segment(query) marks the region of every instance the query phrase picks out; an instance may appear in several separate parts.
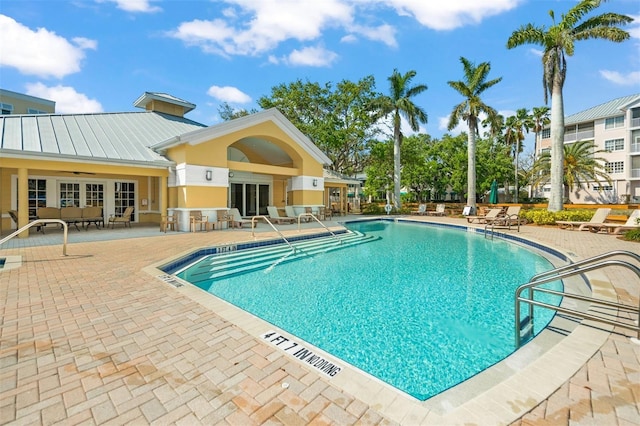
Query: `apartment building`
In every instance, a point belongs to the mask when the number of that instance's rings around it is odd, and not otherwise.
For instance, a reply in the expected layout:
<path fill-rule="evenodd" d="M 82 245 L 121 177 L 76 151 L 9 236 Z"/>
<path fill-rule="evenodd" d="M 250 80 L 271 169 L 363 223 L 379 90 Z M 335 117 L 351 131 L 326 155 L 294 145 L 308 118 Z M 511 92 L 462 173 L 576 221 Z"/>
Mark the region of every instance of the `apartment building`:
<path fill-rule="evenodd" d="M 602 182 L 589 182 L 578 188 L 573 188 L 569 195 L 569 201 L 573 203 L 590 204 L 610 203 L 617 204 L 640 203 L 640 93 L 612 100 L 566 117 L 565 126 L 564 143 L 569 144 L 585 140 L 593 140 L 596 150 L 606 150 L 598 155 L 606 160 L 604 166 L 610 177 L 612 183 Z M 549 150 L 551 145 L 550 128 L 545 128 L 536 142 L 536 156 Z M 550 189 L 549 184 L 534 191 L 535 197 L 548 197 Z"/>
<path fill-rule="evenodd" d="M 50 100 L 15 92 L 0 88 L 0 115 L 23 114 L 46 114 L 55 113 L 55 102 Z"/>

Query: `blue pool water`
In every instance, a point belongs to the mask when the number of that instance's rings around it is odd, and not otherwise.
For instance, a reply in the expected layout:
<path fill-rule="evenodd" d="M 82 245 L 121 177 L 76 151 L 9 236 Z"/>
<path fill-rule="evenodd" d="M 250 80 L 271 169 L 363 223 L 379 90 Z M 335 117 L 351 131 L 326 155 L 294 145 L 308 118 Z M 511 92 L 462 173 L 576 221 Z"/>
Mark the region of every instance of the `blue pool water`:
<path fill-rule="evenodd" d="M 535 274 L 553 268 L 548 260 L 520 246 L 497 239 L 486 239 L 480 234 L 404 222 L 371 221 L 347 224 L 349 228 L 382 238 L 373 242 L 280 264 L 274 268 L 198 284 L 198 286 L 406 392 L 422 401 L 461 382 L 501 360 L 514 351 L 514 289 Z M 536 333 L 552 319 L 551 311 L 536 310 Z M 559 297 L 548 296 L 546 302 L 559 304 Z M 550 288 L 561 288 L 561 283 L 550 283 Z"/>

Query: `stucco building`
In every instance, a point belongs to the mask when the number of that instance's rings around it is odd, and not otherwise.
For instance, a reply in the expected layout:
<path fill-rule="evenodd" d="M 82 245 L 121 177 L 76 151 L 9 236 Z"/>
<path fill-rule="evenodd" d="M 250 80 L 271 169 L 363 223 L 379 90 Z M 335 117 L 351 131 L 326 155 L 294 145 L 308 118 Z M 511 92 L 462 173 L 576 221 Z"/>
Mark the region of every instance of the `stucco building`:
<path fill-rule="evenodd" d="M 584 140 L 594 141 L 596 150 L 606 150 L 607 152 L 596 154 L 606 160 L 604 166 L 611 179 L 611 184 L 604 182 L 591 182 L 570 192 L 570 201 L 574 203 L 640 203 L 640 93 L 612 100 L 566 117 L 564 143 L 569 144 Z M 551 148 L 550 128 L 545 128 L 536 142 L 536 156 Z M 548 197 L 550 189 L 548 184 L 533 195 L 539 197 Z"/>
<path fill-rule="evenodd" d="M 330 165 L 331 160 L 275 108 L 208 127 L 183 116 L 196 107 L 191 103 L 164 93 L 146 92 L 133 103 L 145 111 L 114 113 L 73 114 L 25 114 L 0 116 L 0 208 L 2 212 L 1 231 L 16 227 L 8 214 L 9 209 L 17 211 L 20 227 L 36 216 L 40 207 L 97 206 L 102 208 L 104 216 L 119 215 L 128 207 L 134 207 L 134 222 L 159 222 L 161 216 L 168 212 L 177 215 L 179 230 L 189 230 L 189 211 L 200 210 L 214 223 L 218 211 L 236 206 L 244 217 L 267 213 L 266 205 L 295 207 L 331 205 L 330 195 L 339 192 L 338 208 L 346 211 L 347 183 L 326 177 L 324 167 Z"/>

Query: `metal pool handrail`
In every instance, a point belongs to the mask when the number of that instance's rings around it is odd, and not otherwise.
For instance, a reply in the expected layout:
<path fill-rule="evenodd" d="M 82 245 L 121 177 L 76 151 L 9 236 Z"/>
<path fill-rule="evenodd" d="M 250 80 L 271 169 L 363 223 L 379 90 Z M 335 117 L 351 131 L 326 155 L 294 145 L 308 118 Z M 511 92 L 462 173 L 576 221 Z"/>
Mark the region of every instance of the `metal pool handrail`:
<path fill-rule="evenodd" d="M 337 240 L 339 244 L 342 244 L 342 240 L 323 223 L 312 213 L 308 213 L 304 212 L 306 213 L 300 213 L 298 216 L 298 231 L 302 230 L 301 229 L 301 218 L 302 216 L 306 216 L 310 217 L 316 221 L 324 228 L 333 236 L 333 238 Z"/>
<path fill-rule="evenodd" d="M 538 285 L 554 281 L 563 278 L 576 275 L 610 266 L 621 266 L 632 270 L 640 280 L 640 267 L 621 260 L 608 260 L 595 262 L 604 258 L 616 255 L 628 255 L 640 261 L 640 257 L 634 253 L 623 251 L 614 251 L 590 258 L 573 265 L 569 265 L 536 275 L 529 282 L 518 287 L 515 293 L 515 339 L 516 349 L 520 346 L 522 337 L 521 335 L 520 302 L 529 303 L 529 312 L 528 321 L 530 330 L 533 330 L 533 305 L 550 309 L 578 317 L 628 329 L 636 332 L 640 339 L 640 302 L 638 307 L 608 301 L 549 289 L 537 288 Z M 633 325 L 570 309 L 552 305 L 533 300 L 533 291 L 537 291 L 589 302 L 593 304 L 621 309 L 638 315 L 638 323 Z M 524 290 L 529 290 L 528 297 L 520 296 Z"/>
<path fill-rule="evenodd" d="M 67 240 L 68 228 L 67 223 L 60 219 L 36 219 L 4 238 L 0 242 L 0 246 L 14 237 L 19 234 L 25 231 L 33 226 L 40 224 L 55 223 L 59 223 L 63 225 L 64 232 L 63 235 L 63 256 L 67 256 L 66 245 L 67 247 Z"/>
<path fill-rule="evenodd" d="M 257 215 L 252 217 L 251 221 L 252 229 L 252 237 L 255 237 L 255 220 L 258 219 L 264 219 L 271 227 L 285 242 L 292 250 L 295 253 L 296 249 L 286 238 L 273 224 L 269 219 L 267 216 L 261 215 Z"/>

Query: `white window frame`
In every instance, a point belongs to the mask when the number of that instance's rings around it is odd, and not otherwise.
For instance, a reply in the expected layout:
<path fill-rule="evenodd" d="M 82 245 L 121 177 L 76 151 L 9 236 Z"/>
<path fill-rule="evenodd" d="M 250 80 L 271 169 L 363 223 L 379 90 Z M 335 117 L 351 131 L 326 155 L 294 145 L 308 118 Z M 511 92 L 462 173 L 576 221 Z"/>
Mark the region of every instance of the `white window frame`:
<path fill-rule="evenodd" d="M 612 174 L 623 173 L 624 171 L 624 161 L 616 161 L 612 162 L 606 162 L 604 166 L 607 173 Z"/>
<path fill-rule="evenodd" d="M 605 120 L 605 129 L 609 129 L 620 128 L 624 127 L 624 115 L 620 115 L 618 116 L 607 118 Z"/>
<path fill-rule="evenodd" d="M 605 150 L 610 152 L 617 151 L 623 151 L 624 149 L 624 138 L 617 138 L 615 139 L 605 140 L 604 144 Z"/>

